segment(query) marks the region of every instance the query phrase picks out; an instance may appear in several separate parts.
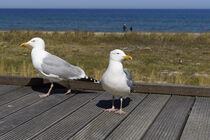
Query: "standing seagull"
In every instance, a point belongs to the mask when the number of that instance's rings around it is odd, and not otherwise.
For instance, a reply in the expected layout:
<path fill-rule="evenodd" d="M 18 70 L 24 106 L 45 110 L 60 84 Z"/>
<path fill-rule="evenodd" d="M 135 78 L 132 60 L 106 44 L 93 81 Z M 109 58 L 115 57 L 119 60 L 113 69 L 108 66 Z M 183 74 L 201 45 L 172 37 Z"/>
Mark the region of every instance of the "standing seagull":
<path fill-rule="evenodd" d="M 45 51 L 45 43 L 43 39 L 36 37 L 25 43 L 22 43 L 21 46 L 31 46 L 32 48 L 31 54 L 32 60 L 33 65 L 35 69 L 51 82 L 51 84 L 50 89 L 49 89 L 47 94 L 43 94 L 39 95 L 41 98 L 49 96 L 52 89 L 54 85 L 53 86 L 53 82 L 57 82 L 62 80 L 77 79 L 81 79 L 83 78 L 88 79 L 88 78 L 85 73 L 81 68 L 70 64 L 64 60 L 56 56 L 49 53 L 50 52 Z M 71 92 L 71 89 L 70 89 L 65 93 L 67 94 Z"/>
<path fill-rule="evenodd" d="M 108 109 L 107 109 L 104 111 L 114 112 L 118 114 L 125 114 L 124 110 L 123 112 L 122 109 L 122 104 L 123 100 L 122 96 L 128 96 L 132 91 L 133 93 L 133 83 L 132 78 L 129 72 L 123 69 L 122 60 L 127 59 L 133 60 L 132 59 L 132 57 L 125 54 L 122 50 L 116 49 L 110 52 L 109 65 L 107 69 L 103 75 L 102 80 L 102 86 L 104 90 L 113 95 L 112 98 L 112 108 Z M 117 111 L 115 108 L 114 104 L 114 100 L 115 96 L 120 96 L 120 110 Z"/>

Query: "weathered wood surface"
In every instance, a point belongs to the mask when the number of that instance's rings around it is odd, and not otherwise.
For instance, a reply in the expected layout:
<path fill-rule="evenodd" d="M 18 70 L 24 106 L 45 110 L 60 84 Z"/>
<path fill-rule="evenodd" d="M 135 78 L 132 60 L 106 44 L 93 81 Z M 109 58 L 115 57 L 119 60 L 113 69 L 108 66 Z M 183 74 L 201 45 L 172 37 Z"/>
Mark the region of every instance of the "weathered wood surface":
<path fill-rule="evenodd" d="M 35 103 L 40 100 L 36 93 L 35 92 L 31 92 L 33 93 L 24 96 L 20 98 L 10 102 L 1 106 L 0 107 L 0 119 L 7 116 L 8 115 L 13 113 L 25 107 L 29 106 L 34 103 Z"/>
<path fill-rule="evenodd" d="M 12 85 L 8 86 L 9 85 L 0 85 L 0 96 L 10 91 L 15 90 L 19 88 L 20 88 L 22 87 Z"/>
<path fill-rule="evenodd" d="M 129 136 L 129 138 L 133 140 L 137 140 L 142 139 L 145 133 L 161 111 L 164 107 L 167 102 L 170 98 L 170 96 L 168 95 L 149 95 L 148 97 L 143 100 L 141 104 L 139 104 L 136 108 L 120 125 L 120 126 L 115 129 L 107 138 L 110 139 L 118 139 L 122 140 L 127 139 L 127 136 Z"/>
<path fill-rule="evenodd" d="M 49 110 L 47 110 L 41 114 L 36 117 L 34 117 L 29 121 L 25 123 L 19 127 L 15 128 L 9 133 L 8 133 L 1 138 L 6 140 L 11 139 L 9 140 L 15 139 L 13 140 L 21 139 L 25 139 L 28 137 L 32 137 L 31 134 L 37 135 L 36 134 L 36 133 L 40 133 L 40 131 L 49 127 L 57 122 L 58 122 L 70 114 L 75 111 L 82 106 L 83 106 L 90 100 L 97 96 L 98 95 L 93 93 L 91 94 L 87 94 L 89 93 L 83 94 L 82 93 L 72 97 L 70 99 L 66 101 L 61 103 L 57 106 L 54 107 Z"/>
<path fill-rule="evenodd" d="M 144 136 L 143 140 L 151 140 L 160 139 L 165 140 L 163 139 L 170 140 L 178 140 L 182 132 L 182 130 L 185 125 L 185 123 L 188 118 L 188 114 L 193 103 L 194 99 L 193 97 L 172 96 L 171 98 L 165 107 L 161 112 Z"/>
<path fill-rule="evenodd" d="M 210 98 L 198 97 L 197 97 L 194 105 L 192 109 L 191 115 L 190 115 L 185 128 L 181 137 L 181 140 L 209 140 L 210 138 Z"/>
<path fill-rule="evenodd" d="M 146 96 L 143 94 L 139 94 L 141 95 L 135 96 L 135 98 L 132 98 L 132 103 L 131 103 L 123 110 L 128 114 L 124 115 L 119 115 L 107 112 L 104 112 L 88 124 L 82 129 L 74 135 L 71 139 L 76 139 L 74 140 L 81 139 L 90 139 L 99 140 L 104 139 L 122 122 L 135 108 L 144 98 Z M 90 131 L 95 132 L 93 133 L 89 133 Z"/>
<path fill-rule="evenodd" d="M 160 94 L 177 95 L 196 96 L 210 96 L 210 87 L 200 86 L 177 85 L 171 84 L 160 84 L 144 83 L 136 82 L 134 87 L 134 91 L 137 93 L 147 93 Z M 49 81 L 45 79 L 36 77 L 30 77 L 10 76 L 0 76 L 0 85 L 10 85 L 29 86 L 49 86 Z M 103 90 L 100 84 L 84 81 L 74 80 L 71 80 L 67 81 L 59 82 L 59 84 L 63 86 L 68 88 L 69 86 L 73 89 L 78 90 Z M 0 93 L 1 95 L 1 91 Z"/>
<path fill-rule="evenodd" d="M 34 139 L 57 139 L 66 139 L 72 136 L 86 125 L 95 118 L 102 113 L 103 113 L 103 109 L 99 107 L 95 106 L 102 100 L 107 100 L 111 99 L 111 96 L 107 94 L 101 94 L 91 102 L 89 102 L 80 108 L 75 112 L 71 114 L 59 122 L 53 125 L 53 126 L 46 130 L 41 132 L 34 137 Z M 71 129 L 69 129 L 69 126 L 71 126 Z"/>
<path fill-rule="evenodd" d="M 22 97 L 26 95 L 31 93 L 33 91 L 28 87 L 22 87 L 16 90 L 13 90 L 10 92 L 6 94 L 0 96 L 0 105 L 2 105 L 17 99 Z"/>
<path fill-rule="evenodd" d="M 0 140 L 11 140 L 34 139 L 41 140 L 76 139 L 106 139 L 111 140 L 128 139 L 132 140 L 139 139 L 158 139 L 165 140 L 172 139 L 193 140 L 201 139 L 202 140 L 210 140 L 210 127 L 209 123 L 210 113 L 210 97 L 197 97 L 172 95 L 150 94 L 144 93 L 134 94 L 124 100 L 123 109 L 126 113 L 125 115 L 119 115 L 114 113 L 104 112 L 104 109 L 111 107 L 111 95 L 108 94 L 102 91 L 74 91 L 69 95 L 65 95 L 66 89 L 60 88 L 55 88 L 52 95 L 41 100 L 38 95 L 47 92 L 48 88 L 40 87 L 4 86 L 0 86 L 0 94 L 2 88 L 2 95 L 0 95 Z M 119 100 L 115 99 L 115 103 L 118 109 L 119 107 Z"/>
<path fill-rule="evenodd" d="M 66 96 L 62 96 L 56 95 L 58 96 L 51 96 L 47 98 L 40 100 L 37 102 L 20 110 L 20 111 L 14 113 L 2 119 L 1 118 L 0 136 L 9 131 L 20 125 L 29 120 L 30 120 L 35 117 L 45 112 L 50 109 L 66 100 L 72 96 L 74 95 Z"/>

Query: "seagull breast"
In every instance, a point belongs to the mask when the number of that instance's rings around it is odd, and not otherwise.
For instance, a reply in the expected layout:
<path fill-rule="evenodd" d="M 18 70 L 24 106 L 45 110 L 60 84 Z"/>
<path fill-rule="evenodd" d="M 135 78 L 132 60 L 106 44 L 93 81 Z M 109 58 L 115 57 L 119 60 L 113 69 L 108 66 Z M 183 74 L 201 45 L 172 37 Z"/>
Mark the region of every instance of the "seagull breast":
<path fill-rule="evenodd" d="M 130 88 L 127 84 L 127 80 L 126 75 L 124 72 L 120 62 L 114 62 L 113 64 L 109 65 L 109 66 L 104 74 L 102 78 L 102 84 L 103 88 L 111 94 L 113 95 L 120 96 L 127 96 L 130 92 Z"/>

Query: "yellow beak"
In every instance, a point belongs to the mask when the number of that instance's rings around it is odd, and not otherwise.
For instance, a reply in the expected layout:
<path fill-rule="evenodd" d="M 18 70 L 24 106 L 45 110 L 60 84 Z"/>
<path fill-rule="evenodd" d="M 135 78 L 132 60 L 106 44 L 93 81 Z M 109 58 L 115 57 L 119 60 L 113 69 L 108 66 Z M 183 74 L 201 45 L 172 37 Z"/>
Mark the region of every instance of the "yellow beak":
<path fill-rule="evenodd" d="M 124 56 L 125 60 L 126 59 L 132 60 L 132 57 L 128 55 Z"/>
<path fill-rule="evenodd" d="M 25 42 L 27 43 L 22 43 L 20 46 L 24 47 L 29 46 L 29 43 Z"/>

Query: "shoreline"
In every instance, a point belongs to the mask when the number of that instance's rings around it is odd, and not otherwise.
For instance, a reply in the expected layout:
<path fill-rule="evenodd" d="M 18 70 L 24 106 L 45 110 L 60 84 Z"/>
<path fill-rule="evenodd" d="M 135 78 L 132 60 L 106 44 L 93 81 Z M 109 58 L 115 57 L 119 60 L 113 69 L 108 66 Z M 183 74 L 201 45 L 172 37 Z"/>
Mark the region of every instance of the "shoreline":
<path fill-rule="evenodd" d="M 198 35 L 203 34 L 210 33 L 210 32 L 202 32 L 198 33 L 194 32 L 166 32 L 168 31 L 162 32 L 158 32 L 154 31 L 150 32 L 137 31 L 129 32 L 131 31 L 123 32 L 100 32 L 94 31 L 78 30 L 73 30 L 57 31 L 53 31 L 37 30 L 0 30 L 1 34 L 3 32 L 16 32 L 14 31 L 21 32 L 35 32 L 50 33 L 56 33 L 54 32 L 58 33 L 73 32 L 71 33 L 80 32 L 86 32 L 93 33 L 97 35 L 106 34 L 122 34 L 129 33 L 144 34 L 153 34 L 151 33 L 160 34 L 166 34 L 164 33 L 173 34 L 183 34 L 181 33 L 189 34 L 193 34 Z"/>

